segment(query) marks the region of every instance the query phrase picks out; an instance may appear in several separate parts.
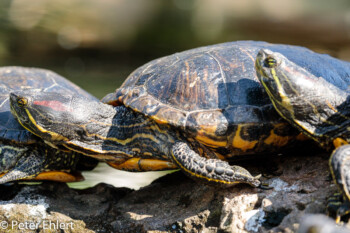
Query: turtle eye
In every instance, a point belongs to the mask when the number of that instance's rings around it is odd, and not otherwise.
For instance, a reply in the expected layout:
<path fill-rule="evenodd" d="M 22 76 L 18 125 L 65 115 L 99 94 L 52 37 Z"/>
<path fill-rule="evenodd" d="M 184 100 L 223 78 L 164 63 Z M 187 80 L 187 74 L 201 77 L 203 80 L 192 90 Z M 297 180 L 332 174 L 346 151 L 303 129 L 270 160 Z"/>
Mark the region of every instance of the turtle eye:
<path fill-rule="evenodd" d="M 271 57 L 267 57 L 264 62 L 265 63 L 265 67 L 266 66 L 269 68 L 273 68 L 277 66 L 277 60 L 275 58 Z"/>
<path fill-rule="evenodd" d="M 18 98 L 17 101 L 17 105 L 22 108 L 27 106 L 28 104 L 28 99 L 26 98 Z"/>

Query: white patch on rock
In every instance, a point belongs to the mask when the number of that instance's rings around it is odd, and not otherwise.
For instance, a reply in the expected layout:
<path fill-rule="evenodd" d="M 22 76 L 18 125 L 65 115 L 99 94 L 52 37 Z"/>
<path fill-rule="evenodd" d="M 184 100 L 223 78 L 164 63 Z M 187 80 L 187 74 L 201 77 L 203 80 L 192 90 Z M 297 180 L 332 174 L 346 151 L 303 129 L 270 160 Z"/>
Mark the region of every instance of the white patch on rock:
<path fill-rule="evenodd" d="M 142 220 L 147 218 L 151 218 L 154 216 L 152 215 L 144 215 L 131 212 L 127 212 L 129 215 L 131 219 L 138 220 Z"/>
<path fill-rule="evenodd" d="M 290 186 L 289 185 L 288 183 L 284 181 L 279 178 L 273 178 L 271 184 L 270 182 L 269 186 L 274 188 L 274 192 L 273 193 L 279 192 L 281 191 L 286 192 L 297 191 L 299 187 L 297 186 L 299 185 L 294 184 Z"/>
<path fill-rule="evenodd" d="M 47 211 L 46 211 L 48 206 L 46 203 L 42 204 L 35 204 L 37 205 L 29 204 L 12 204 L 14 203 L 4 204 L 3 203 L 0 205 L 0 209 L 2 209 L 6 217 L 9 217 L 14 214 L 12 213 L 18 211 L 15 209 L 20 207 L 19 206 L 23 205 L 27 210 L 29 215 L 32 216 L 43 218 L 46 218 L 47 216 Z"/>
<path fill-rule="evenodd" d="M 266 207 L 272 205 L 272 201 L 268 198 L 272 198 L 275 196 L 280 192 L 287 192 L 296 191 L 299 189 L 298 185 L 294 184 L 290 186 L 287 182 L 284 181 L 279 178 L 273 178 L 268 186 L 273 187 L 273 191 L 262 201 L 262 205 L 259 209 L 255 209 L 244 213 L 245 225 L 244 229 L 250 232 L 258 232 L 265 220 L 264 218 L 265 216 L 264 207 Z"/>
<path fill-rule="evenodd" d="M 6 211 L 11 211 L 12 209 L 15 205 L 16 204 L 4 204 L 6 205 L 1 205 L 0 208 L 1 208 Z"/>
<path fill-rule="evenodd" d="M 47 207 L 47 206 L 40 204 L 38 205 L 27 205 L 28 207 L 30 216 L 34 216 L 39 217 L 45 219 L 47 216 L 47 211 L 46 213 Z"/>
<path fill-rule="evenodd" d="M 7 204 L 3 205 L 0 205 L 0 209 L 3 209 L 4 215 L 6 218 L 10 218 L 14 208 L 15 208 L 15 204 Z"/>
<path fill-rule="evenodd" d="M 245 213 L 245 217 L 248 217 L 245 219 L 248 219 L 245 224 L 245 229 L 249 232 L 258 232 L 259 228 L 261 227 L 263 222 L 265 221 L 264 216 L 265 218 L 265 212 L 261 209 L 257 209 L 259 210 L 252 210 Z"/>

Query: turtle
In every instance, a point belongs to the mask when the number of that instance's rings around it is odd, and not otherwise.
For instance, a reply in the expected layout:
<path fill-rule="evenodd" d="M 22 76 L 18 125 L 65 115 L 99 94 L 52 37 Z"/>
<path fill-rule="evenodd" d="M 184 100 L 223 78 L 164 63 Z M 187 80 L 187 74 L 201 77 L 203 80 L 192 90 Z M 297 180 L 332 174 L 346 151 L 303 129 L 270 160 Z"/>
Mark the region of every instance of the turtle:
<path fill-rule="evenodd" d="M 322 73 L 314 73 L 292 61 L 282 54 L 268 49 L 261 49 L 257 55 L 256 60 L 256 68 L 259 79 L 279 115 L 305 135 L 317 142 L 321 147 L 328 151 L 333 151 L 330 157 L 329 163 L 332 176 L 342 194 L 343 205 L 339 205 L 339 199 L 334 199 L 338 203 L 330 202 L 331 206 L 339 206 L 336 209 L 337 221 L 339 222 L 341 216 L 346 215 L 350 213 L 350 175 L 349 171 L 350 165 L 350 83 L 350 63 L 345 61 L 338 60 L 329 56 L 327 58 L 327 63 L 320 63 L 315 60 L 311 61 L 318 63 L 318 69 Z"/>
<path fill-rule="evenodd" d="M 97 164 L 97 160 L 68 151 L 59 150 L 47 145 L 42 139 L 34 135 L 21 126 L 16 119 L 10 112 L 9 96 L 10 92 L 32 88 L 36 88 L 36 91 L 53 91 L 57 93 L 61 93 L 78 94 L 93 101 L 95 98 L 71 82 L 53 72 L 47 70 L 35 68 L 13 67 L 0 67 L 0 171 L 1 175 L 0 180 L 0 184 L 23 179 L 32 180 L 46 180 L 68 182 L 83 180 L 79 172 L 81 170 L 92 170 Z"/>
<path fill-rule="evenodd" d="M 50 93 L 39 93 L 31 91 L 13 92 L 10 96 L 11 106 L 19 122 L 30 131 L 51 144 L 69 149 L 106 162 L 114 168 L 129 171 L 150 171 L 172 169 L 179 169 L 192 178 L 211 184 L 227 187 L 240 183 L 246 183 L 254 187 L 264 187 L 260 179 L 260 175 L 253 175 L 243 167 L 229 164 L 230 160 L 247 156 L 277 153 L 307 144 L 313 144 L 311 140 L 278 114 L 264 89 L 258 79 L 255 68 L 255 59 L 258 52 L 263 48 L 282 53 L 301 66 L 317 70 L 318 64 L 304 62 L 309 58 L 329 59 L 306 48 L 295 46 L 253 41 L 237 41 L 196 48 L 153 60 L 138 68 L 130 74 L 120 88 L 103 98 L 101 102 L 91 102 L 79 96 Z"/>

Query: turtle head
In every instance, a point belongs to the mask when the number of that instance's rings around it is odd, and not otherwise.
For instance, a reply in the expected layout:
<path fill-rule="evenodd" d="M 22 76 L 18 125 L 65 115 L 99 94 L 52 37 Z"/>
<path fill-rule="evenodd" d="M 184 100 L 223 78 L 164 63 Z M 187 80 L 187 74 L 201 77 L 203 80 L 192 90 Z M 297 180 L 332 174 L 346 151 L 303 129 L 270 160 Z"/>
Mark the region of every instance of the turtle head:
<path fill-rule="evenodd" d="M 349 118 L 344 116 L 349 115 L 347 93 L 326 80 L 322 77 L 317 77 L 307 70 L 289 60 L 281 54 L 265 49 L 261 49 L 257 55 L 255 65 L 259 80 L 264 88 L 278 113 L 285 119 L 304 133 L 326 147 L 339 135 L 348 135 L 345 125 L 350 125 Z"/>
<path fill-rule="evenodd" d="M 44 92 L 36 90 L 28 90 L 24 91 L 16 92 L 10 94 L 10 100 L 11 112 L 17 119 L 22 126 L 31 132 L 47 141 L 57 144 L 61 142 L 71 140 L 79 136 L 78 134 L 81 130 L 81 127 L 86 124 L 87 119 L 93 114 L 93 106 L 97 101 L 93 102 L 77 96 L 71 95 L 66 95 L 50 92 Z"/>

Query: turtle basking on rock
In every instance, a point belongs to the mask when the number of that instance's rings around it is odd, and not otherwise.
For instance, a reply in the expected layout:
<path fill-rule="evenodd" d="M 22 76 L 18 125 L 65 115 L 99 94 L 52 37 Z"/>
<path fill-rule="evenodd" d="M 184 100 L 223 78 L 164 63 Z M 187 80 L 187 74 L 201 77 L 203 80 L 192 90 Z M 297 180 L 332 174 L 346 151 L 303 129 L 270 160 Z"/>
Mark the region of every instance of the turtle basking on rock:
<path fill-rule="evenodd" d="M 56 93 L 76 95 L 83 96 L 91 101 L 97 101 L 94 97 L 64 78 L 48 70 L 32 68 L 12 67 L 2 67 L 0 70 L 0 176 L 0 184 L 21 179 L 38 180 L 48 180 L 65 182 L 69 182 L 82 180 L 79 170 L 92 170 L 97 164 L 97 160 L 92 159 L 67 150 L 64 151 L 53 148 L 45 143 L 42 139 L 34 135 L 21 126 L 10 112 L 9 93 L 15 91 L 21 91 L 30 88 L 34 88 L 38 91 L 53 91 Z"/>
<path fill-rule="evenodd" d="M 308 138 L 277 113 L 267 93 L 259 82 L 255 68 L 255 58 L 259 51 L 263 48 L 284 54 L 290 60 L 316 75 L 323 72 L 314 61 L 325 63 L 332 61 L 335 65 L 348 67 L 348 63 L 343 62 L 326 55 L 317 54 L 305 48 L 295 46 L 270 44 L 263 42 L 242 41 L 221 44 L 194 49 L 157 59 L 146 64 L 135 70 L 115 93 L 107 95 L 103 100 L 106 104 L 94 101 L 90 101 L 82 96 L 28 91 L 11 93 L 11 102 L 12 110 L 21 124 L 33 133 L 54 145 L 66 148 L 105 161 L 115 168 L 130 171 L 143 171 L 173 169 L 179 168 L 190 176 L 210 183 L 230 186 L 239 183 L 247 183 L 255 187 L 262 186 L 258 176 L 253 176 L 244 168 L 230 164 L 226 161 L 236 156 L 248 156 L 254 154 L 277 153 L 300 144 L 313 143 L 304 141 Z M 350 80 L 340 79 L 339 82 L 349 84 Z"/>

